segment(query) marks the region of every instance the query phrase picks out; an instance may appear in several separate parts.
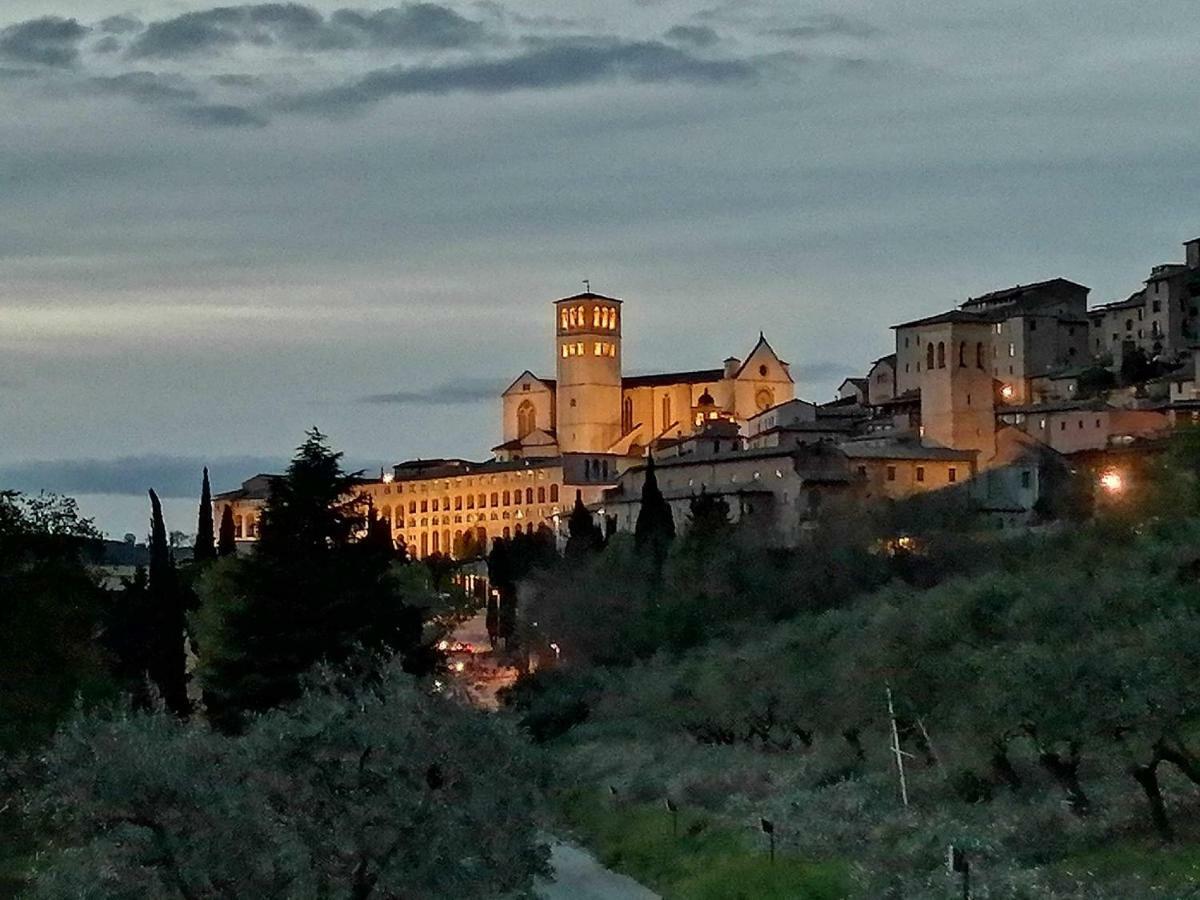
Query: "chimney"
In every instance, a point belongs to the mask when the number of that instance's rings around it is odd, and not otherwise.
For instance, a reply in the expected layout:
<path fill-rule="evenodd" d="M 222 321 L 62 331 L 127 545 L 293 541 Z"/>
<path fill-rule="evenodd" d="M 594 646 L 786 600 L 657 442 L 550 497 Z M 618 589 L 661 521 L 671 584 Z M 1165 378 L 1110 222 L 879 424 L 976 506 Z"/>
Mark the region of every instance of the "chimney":
<path fill-rule="evenodd" d="M 741 360 L 735 357 L 730 357 L 724 360 L 724 378 L 730 378 L 734 377 L 741 365 Z"/>
<path fill-rule="evenodd" d="M 1200 269 L 1200 237 L 1184 243 L 1186 254 L 1186 264 L 1188 269 L 1193 270 Z"/>

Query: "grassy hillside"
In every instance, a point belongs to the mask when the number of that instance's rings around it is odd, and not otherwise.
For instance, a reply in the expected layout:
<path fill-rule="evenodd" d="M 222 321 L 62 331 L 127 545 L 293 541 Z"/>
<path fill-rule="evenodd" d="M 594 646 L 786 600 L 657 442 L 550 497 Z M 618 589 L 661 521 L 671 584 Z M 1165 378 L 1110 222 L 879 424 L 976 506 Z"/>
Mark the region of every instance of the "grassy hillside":
<path fill-rule="evenodd" d="M 665 651 L 629 665 L 544 672 L 516 701 L 527 722 L 551 724 L 540 732 L 557 764 L 564 820 L 608 861 L 672 896 L 946 897 L 957 883 L 944 871 L 948 844 L 964 847 L 972 864 L 976 897 L 1097 898 L 1185 897 L 1200 884 L 1200 768 L 1192 751 L 1200 742 L 1200 530 L 1196 520 L 1161 518 L 1135 525 L 1115 520 L 997 545 L 988 562 L 926 589 L 896 580 L 849 603 L 767 624 L 757 621 L 722 629 L 722 638 L 680 653 Z M 891 689 L 910 805 L 902 802 L 887 701 Z M 773 874 L 766 860 L 760 821 L 774 821 L 781 855 Z M 671 838 L 666 798 L 682 809 L 681 822 L 704 823 L 697 833 Z M 748 887 L 787 871 L 792 888 Z M 715 872 L 725 888 L 684 887 Z"/>

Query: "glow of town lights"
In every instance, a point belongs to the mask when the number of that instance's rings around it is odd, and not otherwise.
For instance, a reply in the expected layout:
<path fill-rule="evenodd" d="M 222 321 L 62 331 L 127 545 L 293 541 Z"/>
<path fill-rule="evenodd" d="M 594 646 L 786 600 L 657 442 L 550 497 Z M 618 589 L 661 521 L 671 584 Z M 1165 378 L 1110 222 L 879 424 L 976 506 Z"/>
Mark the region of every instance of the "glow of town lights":
<path fill-rule="evenodd" d="M 1113 494 L 1121 492 L 1124 488 L 1124 484 L 1122 476 L 1118 472 L 1112 471 L 1107 471 L 1101 474 L 1099 481 L 1102 488 L 1108 492 Z"/>
<path fill-rule="evenodd" d="M 465 670 L 465 662 L 459 661 L 454 664 L 454 671 L 460 673 Z"/>
<path fill-rule="evenodd" d="M 441 640 L 437 646 L 438 650 L 442 651 L 446 651 L 449 647 L 449 642 L 445 640 Z"/>
<path fill-rule="evenodd" d="M 1006 400 L 1012 399 L 1015 393 L 1012 385 L 1005 384 L 1001 389 L 1001 396 Z"/>

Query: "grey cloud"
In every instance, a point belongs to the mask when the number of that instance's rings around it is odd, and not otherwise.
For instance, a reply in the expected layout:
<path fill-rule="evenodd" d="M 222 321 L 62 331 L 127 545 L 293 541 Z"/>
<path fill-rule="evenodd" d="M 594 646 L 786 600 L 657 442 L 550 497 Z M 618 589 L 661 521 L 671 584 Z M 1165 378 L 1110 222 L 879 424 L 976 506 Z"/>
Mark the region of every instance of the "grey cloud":
<path fill-rule="evenodd" d="M 129 49 L 133 57 L 173 58 L 220 51 L 243 44 L 263 46 L 280 45 L 294 50 L 319 51 L 369 47 L 454 49 L 475 44 L 487 37 L 484 26 L 438 4 L 422 2 L 370 11 L 339 9 L 326 18 L 317 9 L 297 3 L 273 3 L 220 7 L 187 13 L 150 24 Z"/>
<path fill-rule="evenodd" d="M 138 19 L 128 16 L 117 16 L 106 17 L 95 26 L 101 31 L 107 34 L 126 34 L 138 31 L 143 27 L 143 23 Z"/>
<path fill-rule="evenodd" d="M 667 40 L 675 43 L 686 44 L 699 48 L 709 47 L 718 43 L 720 39 L 716 31 L 706 26 L 677 25 L 669 29 L 664 36 Z"/>
<path fill-rule="evenodd" d="M 503 389 L 502 379 L 463 379 L 421 391 L 401 391 L 368 395 L 357 399 L 361 403 L 371 404 L 422 405 L 469 404 L 497 398 Z"/>
<path fill-rule="evenodd" d="M 449 8 L 432 3 L 412 3 L 399 8 L 387 8 L 369 14 L 346 9 L 336 11 L 330 18 L 331 25 L 359 33 L 374 46 L 395 47 L 455 48 L 477 44 L 487 36 L 483 24 L 465 18 Z"/>
<path fill-rule="evenodd" d="M 197 125 L 228 128 L 263 127 L 269 123 L 268 118 L 260 112 L 241 106 L 226 104 L 200 104 L 200 105 L 180 107 L 177 111 L 178 118 Z"/>
<path fill-rule="evenodd" d="M 178 76 L 168 76 L 146 71 L 136 71 L 110 77 L 95 77 L 89 80 L 88 85 L 96 92 L 126 97 L 142 103 L 159 103 L 167 101 L 191 101 L 198 98 L 197 91 Z"/>
<path fill-rule="evenodd" d="M 260 87 L 266 83 L 266 79 L 260 76 L 240 73 L 227 73 L 218 75 L 212 77 L 212 81 L 217 84 L 225 87 L 252 88 Z"/>
<path fill-rule="evenodd" d="M 710 60 L 697 58 L 684 50 L 655 41 L 628 42 L 616 40 L 567 39 L 551 41 L 530 41 L 526 52 L 506 58 L 470 61 L 437 66 L 395 67 L 378 70 L 345 86 L 301 95 L 281 102 L 284 109 L 330 114 L 343 113 L 393 96 L 455 92 L 494 93 L 536 89 L 552 89 L 622 78 L 643 82 L 727 83 L 753 80 L 759 72 L 755 63 L 747 60 Z"/>
<path fill-rule="evenodd" d="M 768 28 L 761 32 L 765 35 L 800 40 L 829 36 L 842 36 L 860 38 L 871 37 L 878 33 L 878 29 L 868 23 L 836 14 L 823 14 L 805 18 L 797 24 L 792 25 Z"/>
<path fill-rule="evenodd" d="M 253 456 L 223 457 L 207 460 L 196 457 L 151 454 L 107 459 L 39 460 L 0 465 L 0 486 L 27 492 L 45 490 L 69 494 L 104 494 L 127 495 L 143 494 L 151 487 L 164 497 L 199 497 L 203 466 L 208 466 L 214 490 L 226 490 L 236 486 L 249 476 L 259 472 L 281 471 L 287 461 L 279 458 Z"/>
<path fill-rule="evenodd" d="M 109 54 L 119 52 L 123 47 L 121 40 L 115 36 L 109 35 L 96 42 L 92 49 L 98 53 Z"/>
<path fill-rule="evenodd" d="M 11 25 L 0 31 L 0 55 L 23 62 L 63 68 L 71 67 L 77 62 L 79 54 L 79 43 L 90 30 L 74 19 L 48 16 Z"/>

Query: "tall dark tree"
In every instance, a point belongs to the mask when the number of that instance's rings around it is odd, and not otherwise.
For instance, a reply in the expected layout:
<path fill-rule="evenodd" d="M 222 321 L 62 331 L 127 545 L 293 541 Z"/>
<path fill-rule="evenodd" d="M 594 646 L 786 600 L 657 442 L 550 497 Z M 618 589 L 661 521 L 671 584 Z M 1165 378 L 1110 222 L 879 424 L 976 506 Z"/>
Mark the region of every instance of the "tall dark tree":
<path fill-rule="evenodd" d="M 46 495 L 29 497 L 0 489 L 0 754 L 30 747 L 47 737 L 80 698 L 91 703 L 114 689 L 105 674 L 105 655 L 95 638 L 101 627 L 104 596 L 91 566 L 101 541 L 90 521 L 80 518 L 74 500 Z M 4 844 L 4 831 L 0 826 L 0 845 Z"/>
<path fill-rule="evenodd" d="M 574 505 L 568 521 L 569 537 L 564 550 L 566 558 L 578 560 L 602 548 L 604 541 L 603 535 L 593 519 L 592 515 L 583 503 L 581 491 L 577 490 Z"/>
<path fill-rule="evenodd" d="M 504 640 L 506 648 L 516 633 L 518 616 L 518 587 L 520 582 L 536 569 L 548 569 L 558 561 L 553 532 L 547 527 L 541 526 L 537 530 L 515 535 L 511 539 L 496 538 L 488 558 L 490 583 L 500 593 L 496 615 L 496 636 Z"/>
<path fill-rule="evenodd" d="M 436 658 L 421 641 L 427 597 L 405 594 L 393 571 L 394 553 L 367 529 L 368 506 L 357 489 L 357 477 L 342 470 L 340 454 L 331 450 L 324 435 L 313 429 L 299 448 L 285 475 L 273 481 L 261 518 L 260 538 L 255 552 L 223 577 L 202 582 L 204 604 L 199 616 L 201 674 L 209 716 L 218 727 L 235 732 L 244 726 L 247 714 L 275 707 L 299 697 L 302 677 L 319 660 L 339 665 L 357 652 L 396 651 L 413 671 L 426 671 Z"/>
<path fill-rule="evenodd" d="M 226 505 L 223 509 L 220 525 L 217 552 L 219 557 L 223 557 L 235 555 L 237 551 L 234 518 L 231 506 Z"/>
<path fill-rule="evenodd" d="M 204 563 L 216 559 L 216 548 L 214 538 L 214 527 L 211 492 L 208 470 L 206 466 L 203 471 L 202 489 L 198 514 L 198 524 L 194 547 L 193 560 L 198 563 Z"/>
<path fill-rule="evenodd" d="M 675 526 L 671 508 L 662 493 L 657 481 L 653 457 L 648 455 L 639 513 L 635 527 L 635 543 L 638 549 L 648 555 L 656 570 L 659 574 L 675 535 Z"/>
<path fill-rule="evenodd" d="M 188 713 L 186 658 L 184 645 L 185 629 L 185 595 L 177 574 L 169 545 L 160 501 L 155 491 L 149 490 L 152 511 L 149 570 L 146 596 L 147 602 L 146 613 L 149 618 L 149 644 L 147 648 L 147 671 L 150 678 L 157 686 L 167 707 L 176 714 L 182 716 Z"/>

